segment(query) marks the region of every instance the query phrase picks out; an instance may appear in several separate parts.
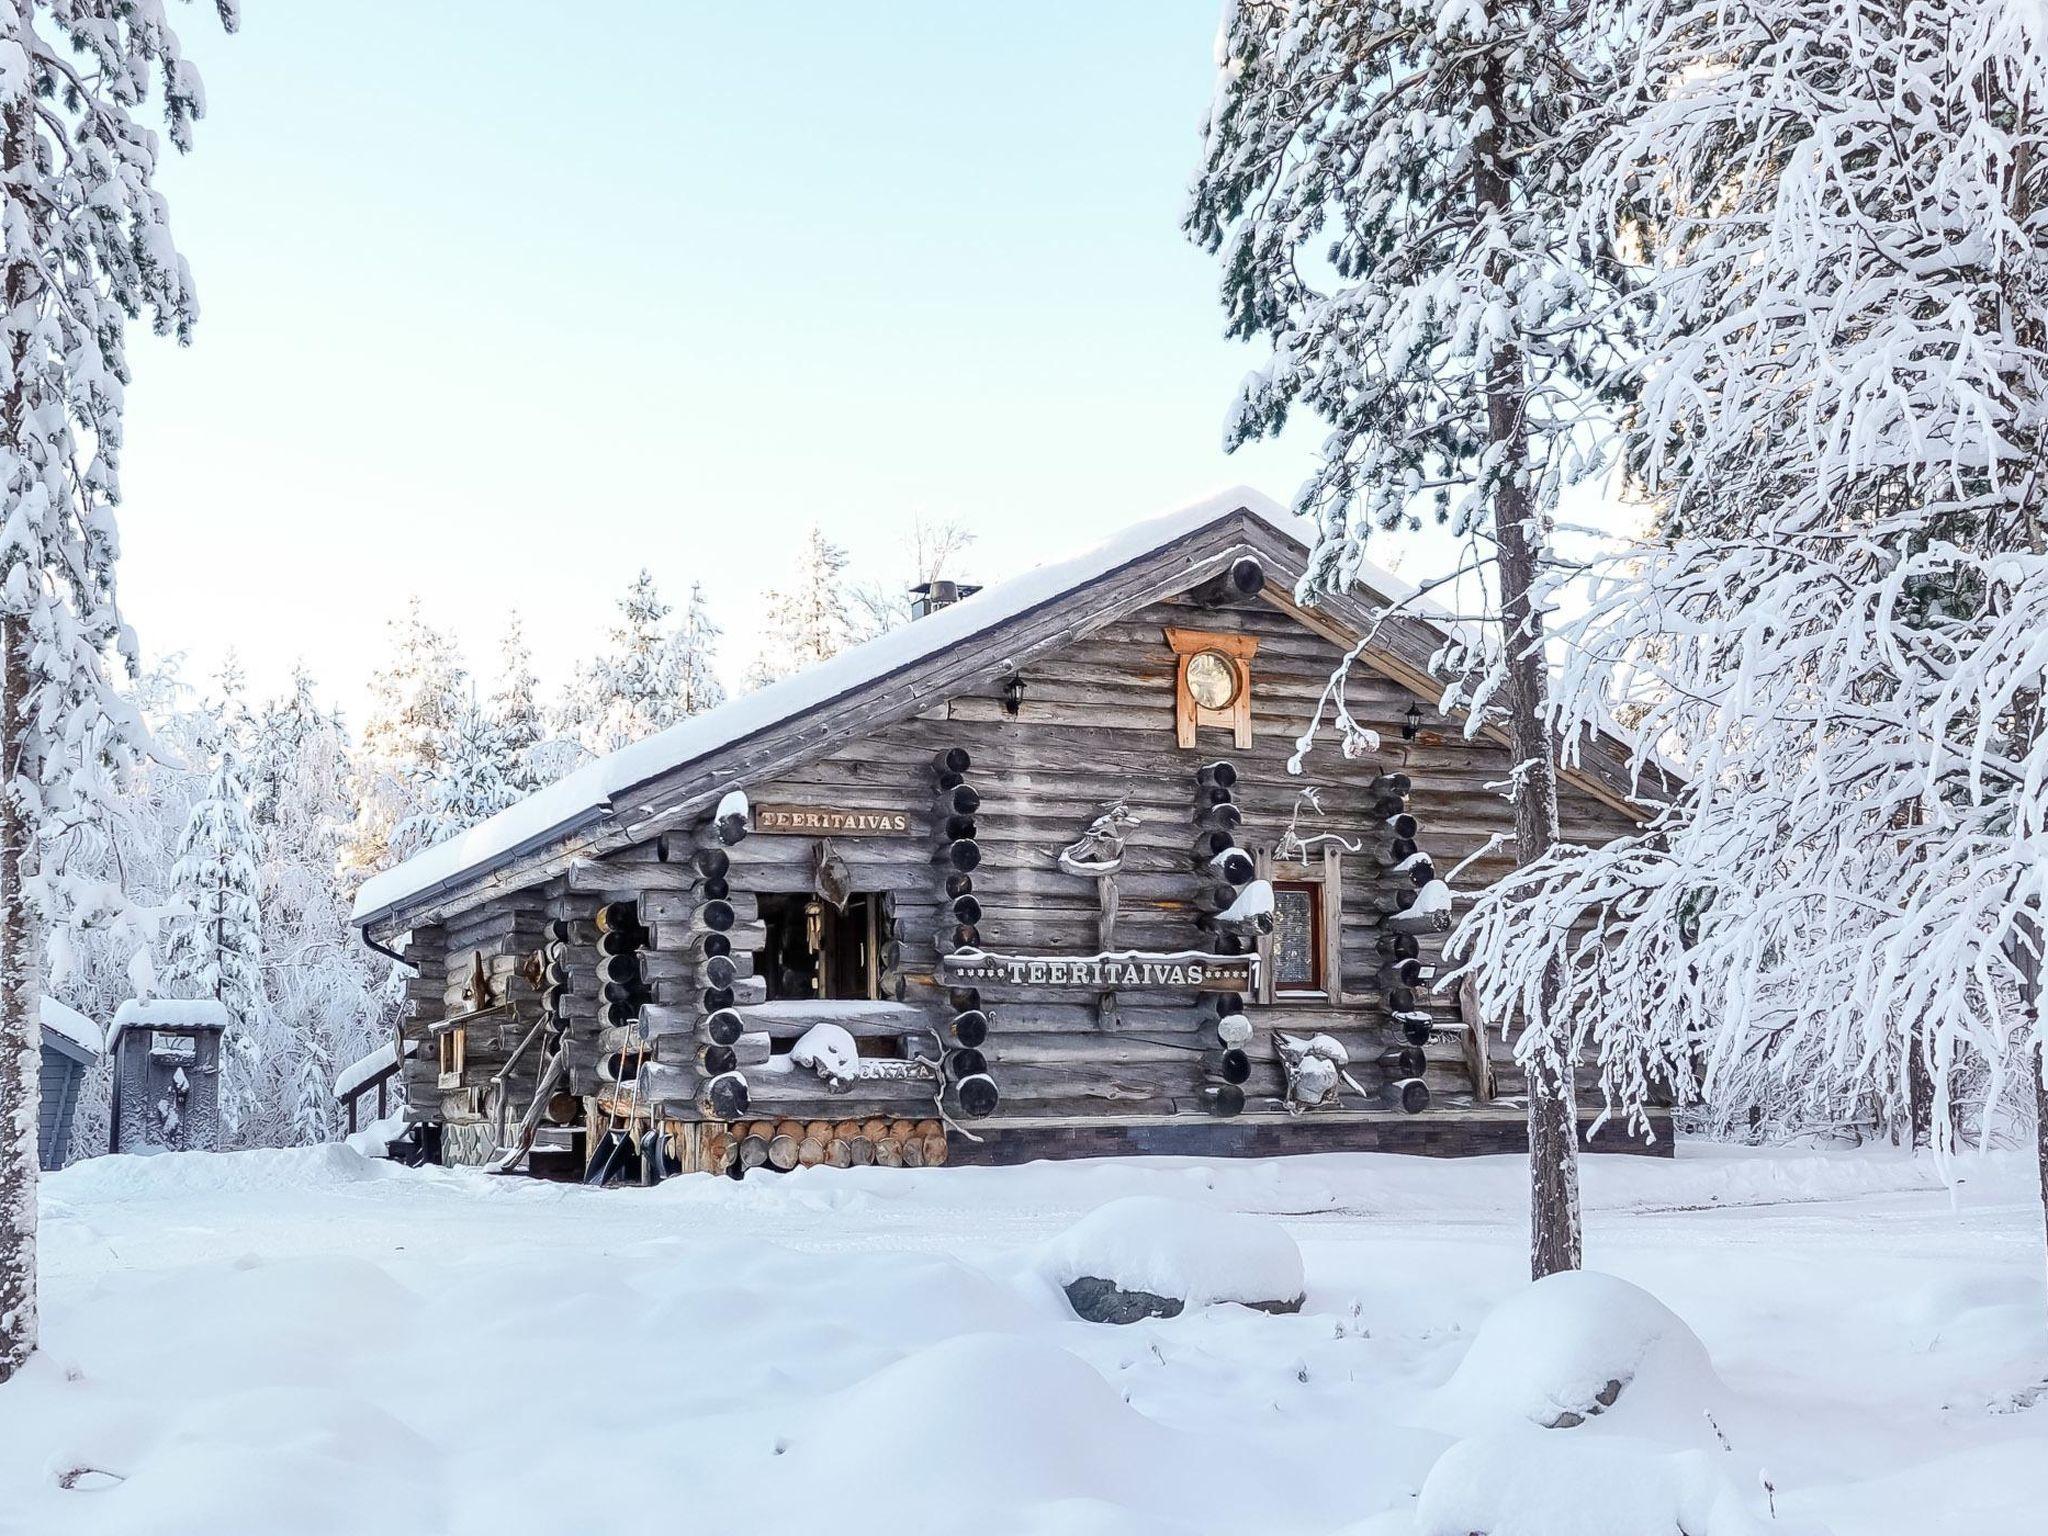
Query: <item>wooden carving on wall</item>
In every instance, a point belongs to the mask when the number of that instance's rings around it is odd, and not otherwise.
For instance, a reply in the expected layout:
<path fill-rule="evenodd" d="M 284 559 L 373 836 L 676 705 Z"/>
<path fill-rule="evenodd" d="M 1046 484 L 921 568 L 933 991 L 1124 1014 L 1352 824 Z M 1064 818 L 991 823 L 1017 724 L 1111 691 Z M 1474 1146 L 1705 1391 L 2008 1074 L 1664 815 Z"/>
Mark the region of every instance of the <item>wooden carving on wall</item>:
<path fill-rule="evenodd" d="M 1126 799 L 1120 799 L 1094 819 L 1084 834 L 1058 854 L 1059 867 L 1070 874 L 1086 878 L 1113 875 L 1121 868 L 1125 841 L 1130 828 L 1142 824 L 1142 819 L 1130 810 Z"/>
<path fill-rule="evenodd" d="M 1237 748 L 1252 746 L 1250 661 L 1260 643 L 1256 635 L 1199 631 L 1167 626 L 1163 634 L 1178 659 L 1176 678 L 1176 734 L 1179 747 L 1195 747 L 1198 727 L 1213 726 L 1231 730 Z"/>
<path fill-rule="evenodd" d="M 813 890 L 820 900 L 843 912 L 851 894 L 852 880 L 850 871 L 844 860 L 833 847 L 829 839 L 820 839 L 815 846 L 813 858 Z"/>
<path fill-rule="evenodd" d="M 493 1006 L 497 1000 L 491 985 L 482 950 L 473 952 L 469 977 L 463 992 L 469 1012 L 477 1012 Z"/>

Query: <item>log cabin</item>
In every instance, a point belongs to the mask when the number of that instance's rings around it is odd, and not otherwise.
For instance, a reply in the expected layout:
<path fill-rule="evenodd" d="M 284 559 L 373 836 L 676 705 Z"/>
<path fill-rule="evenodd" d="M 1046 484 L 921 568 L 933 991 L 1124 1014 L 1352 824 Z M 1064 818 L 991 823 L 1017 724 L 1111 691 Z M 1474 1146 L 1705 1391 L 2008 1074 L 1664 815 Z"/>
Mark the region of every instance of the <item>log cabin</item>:
<path fill-rule="evenodd" d="M 1369 568 L 1345 596 L 1308 609 L 1296 600 L 1311 530 L 1266 498 L 1243 488 L 1123 530 L 1091 550 L 983 589 L 932 582 L 907 626 L 596 761 L 477 826 L 366 882 L 354 918 L 365 940 L 411 972 L 397 1059 L 405 1060 L 410 1155 L 600 1181 L 819 1165 L 981 1163 L 1120 1153 L 1247 1155 L 1366 1149 L 1449 1154 L 1518 1150 L 1527 1139 L 1514 1056 L 1461 994 L 1432 986 L 1456 903 L 1509 866 L 1508 750 L 1500 733 L 1440 717 L 1433 663 L 1451 621 L 1393 603 L 1411 590 Z M 1637 820 L 1621 749 L 1595 741 L 1566 768 L 1561 793 L 1566 836 L 1602 839 Z M 1297 747 L 1331 679 L 1355 650 L 1344 698 L 1366 735 Z M 1593 1149 L 1644 1150 L 1612 1126 L 1588 1140 Z"/>

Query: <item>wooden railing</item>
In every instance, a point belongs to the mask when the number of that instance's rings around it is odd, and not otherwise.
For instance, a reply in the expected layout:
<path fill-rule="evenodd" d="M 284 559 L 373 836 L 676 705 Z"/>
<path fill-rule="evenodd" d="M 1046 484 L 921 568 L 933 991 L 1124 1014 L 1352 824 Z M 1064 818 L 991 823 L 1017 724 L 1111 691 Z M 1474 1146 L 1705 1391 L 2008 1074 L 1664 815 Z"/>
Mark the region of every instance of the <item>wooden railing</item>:
<path fill-rule="evenodd" d="M 354 1134 L 359 1128 L 358 1108 L 362 1100 L 374 1093 L 376 1102 L 376 1120 L 382 1120 L 389 1115 L 390 1084 L 403 1068 L 405 1057 L 401 1056 L 353 1086 L 345 1093 L 337 1095 L 337 1102 L 342 1108 L 347 1134 Z M 405 1056 L 410 1056 L 416 1048 L 414 1041 L 407 1039 Z"/>

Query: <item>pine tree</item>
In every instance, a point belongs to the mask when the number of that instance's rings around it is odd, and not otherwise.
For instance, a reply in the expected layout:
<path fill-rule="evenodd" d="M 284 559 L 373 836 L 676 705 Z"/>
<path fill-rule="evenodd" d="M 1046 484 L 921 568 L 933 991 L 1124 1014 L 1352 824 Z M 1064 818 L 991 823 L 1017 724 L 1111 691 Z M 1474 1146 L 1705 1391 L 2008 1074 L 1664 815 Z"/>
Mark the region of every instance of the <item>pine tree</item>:
<path fill-rule="evenodd" d="M 1933 1088 L 1936 1148 L 1948 1148 L 1951 1080 L 1970 1061 L 2031 1074 L 2048 1110 L 2048 1043 L 2038 1005 L 2041 912 L 2048 885 L 2048 735 L 2043 732 L 2041 636 L 2048 633 L 2048 224 L 2048 27 L 2039 11 L 1991 0 L 1783 0 L 1732 9 L 1704 0 L 1650 0 L 1627 19 L 1643 46 L 1625 125 L 1590 166 L 1636 241 L 1648 244 L 1659 302 L 1646 336 L 1633 464 L 1661 511 L 1658 536 L 1599 563 L 1590 606 L 1567 624 L 1560 710 L 1575 732 L 1631 706 L 1646 761 L 1653 743 L 1683 778 L 1669 811 L 1640 835 L 1559 855 L 1488 893 L 1470 920 L 1488 987 L 1527 985 L 1533 968 L 1564 968 L 1567 1008 L 1622 1076 L 1610 1086 L 1633 1109 L 1648 1086 L 1625 1063 L 1648 1052 L 1679 1087 L 1718 1098 L 1770 1063 L 1821 1079 L 1823 1104 L 1864 1092 L 1905 1116 L 1915 1076 Z"/>
<path fill-rule="evenodd" d="M 387 867 L 396 858 L 391 843 L 396 828 L 425 809 L 419 797 L 433 781 L 443 748 L 469 704 L 468 679 L 451 636 L 426 622 L 419 598 L 413 597 L 404 615 L 390 624 L 390 655 L 371 680 L 372 706 L 358 750 L 357 798 L 359 809 L 343 859 L 350 872 L 360 877 Z"/>
<path fill-rule="evenodd" d="M 0 169 L 4 169 L 5 366 L 0 384 L 0 757 L 8 777 L 0 787 L 0 1100 L 10 1119 L 0 1130 L 0 1384 L 5 1382 L 36 1348 L 35 1250 L 39 928 L 72 920 L 66 859 L 114 794 L 103 764 L 129 756 L 138 725 L 109 687 L 103 660 L 126 643 L 114 598 L 127 318 L 147 314 L 155 331 L 187 339 L 197 312 L 189 272 L 168 235 L 166 203 L 154 187 L 158 139 L 137 118 L 153 77 L 161 82 L 171 145 L 186 150 L 204 97 L 160 0 L 17 0 L 0 13 Z M 234 6 L 220 0 L 221 21 L 232 30 Z"/>
<path fill-rule="evenodd" d="M 793 580 L 788 587 L 772 591 L 768 598 L 769 623 L 765 643 L 750 672 L 750 681 L 779 679 L 799 672 L 839 653 L 852 642 L 854 601 L 842 577 L 849 558 L 843 549 L 827 539 L 815 523 L 805 530 L 794 564 Z"/>
<path fill-rule="evenodd" d="M 1548 553 L 1552 506 L 1600 437 L 1586 423 L 1608 367 L 1600 254 L 1577 235 L 1575 135 L 1600 97 L 1585 9 L 1572 0 L 1440 4 L 1440 0 L 1236 0 L 1219 46 L 1220 75 L 1186 230 L 1222 260 L 1229 335 L 1271 338 L 1272 360 L 1244 384 L 1227 444 L 1277 433 L 1298 405 L 1330 424 L 1319 466 L 1296 504 L 1318 527 L 1306 587 L 1311 596 L 1348 588 L 1370 532 L 1416 527 L 1425 508 L 1455 528 L 1497 601 L 1492 644 L 1452 701 L 1507 727 L 1518 766 L 1511 790 L 1519 860 L 1533 863 L 1560 840 L 1542 610 L 1531 594 Z M 1572 1070 L 1549 978 L 1522 997 L 1520 1053 L 1528 1078 L 1533 1270 L 1538 1275 L 1577 1266 L 1581 1251 Z M 1377 745 L 1377 737 L 1340 714 L 1348 747 Z"/>
<path fill-rule="evenodd" d="M 222 1117 L 232 1138 L 257 1102 L 251 1084 L 263 1058 L 257 1042 L 264 1007 L 258 846 L 248 813 L 248 795 L 242 767 L 232 748 L 223 747 L 203 798 L 193 809 L 178 844 L 171 893 L 178 910 L 171 920 L 161 984 L 167 996 L 218 999 L 228 1011 L 228 1029 L 223 1045 Z"/>

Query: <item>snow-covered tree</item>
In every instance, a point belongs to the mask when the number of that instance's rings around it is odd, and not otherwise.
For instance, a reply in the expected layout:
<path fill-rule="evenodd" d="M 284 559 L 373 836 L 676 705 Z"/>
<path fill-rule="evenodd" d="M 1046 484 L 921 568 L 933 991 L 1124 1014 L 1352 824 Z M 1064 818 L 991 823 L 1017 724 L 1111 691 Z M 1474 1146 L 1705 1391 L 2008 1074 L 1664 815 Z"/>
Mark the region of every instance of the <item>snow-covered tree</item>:
<path fill-rule="evenodd" d="M 1349 587 L 1371 532 L 1416 528 L 1425 514 L 1450 523 L 1469 552 L 1467 575 L 1491 595 L 1491 644 L 1463 664 L 1445 707 L 1467 706 L 1471 725 L 1505 723 L 1517 758 L 1511 793 L 1519 859 L 1533 863 L 1558 842 L 1557 790 L 1547 712 L 1543 609 L 1530 598 L 1551 541 L 1550 516 L 1561 487 L 1596 467 L 1601 433 L 1587 424 L 1603 401 L 1616 301 L 1601 252 L 1576 235 L 1578 142 L 1602 96 L 1595 25 L 1575 0 L 1236 0 L 1218 41 L 1219 78 L 1186 230 L 1221 259 L 1229 335 L 1270 340 L 1271 359 L 1245 382 L 1226 438 L 1229 446 L 1278 432 L 1297 407 L 1328 423 L 1319 466 L 1296 500 L 1318 529 L 1303 593 L 1308 600 Z M 1580 1245 L 1572 1068 L 1557 1007 L 1540 985 L 1524 996 L 1522 1045 L 1529 1085 L 1533 1268 L 1538 1275 L 1578 1265 Z M 1351 750 L 1378 740 L 1346 714 L 1334 685 L 1328 698 Z"/>
<path fill-rule="evenodd" d="M 197 313 L 189 271 L 170 239 L 166 203 L 154 186 L 159 141 L 137 117 L 157 81 L 173 146 L 187 149 L 204 94 L 160 0 L 6 0 L 0 7 L 0 282 L 6 314 L 0 397 L 0 764 L 0 1059 L 0 1383 L 12 1375 L 36 1347 L 35 1248 L 39 929 L 115 899 L 119 893 L 81 893 L 67 881 L 67 862 L 80 830 L 100 818 L 115 789 L 107 767 L 124 759 L 138 728 L 106 677 L 105 657 L 117 648 L 134 661 L 114 600 L 127 319 L 147 315 L 155 331 L 186 338 Z M 224 25 L 235 23 L 231 0 L 219 0 Z"/>
<path fill-rule="evenodd" d="M 792 578 L 787 586 L 772 590 L 767 597 L 768 627 L 748 673 L 750 687 L 792 675 L 839 653 L 852 642 L 855 601 L 843 577 L 849 559 L 844 549 L 827 539 L 817 524 L 806 528 L 792 564 Z"/>
<path fill-rule="evenodd" d="M 403 859 L 477 824 L 516 802 L 521 795 L 505 770 L 510 756 L 491 716 L 474 701 L 461 712 L 438 744 L 431 769 L 425 770 L 413 796 L 418 808 L 395 829 L 390 842 L 395 856 Z"/>
<path fill-rule="evenodd" d="M 336 1064 L 355 1060 L 386 1036 L 391 1015 L 390 989 L 394 967 L 362 948 L 347 925 L 354 887 L 340 872 L 340 855 L 354 812 L 347 738 L 336 715 L 316 702 L 311 678 L 300 668 L 291 693 L 263 709 L 258 723 L 258 777 L 251 811 L 261 851 L 259 878 L 263 916 L 265 1025 L 258 1111 L 243 1133 L 244 1143 L 269 1145 L 324 1139 L 331 1131 L 331 1078 Z"/>
<path fill-rule="evenodd" d="M 433 779 L 442 750 L 471 701 L 468 679 L 452 636 L 426 622 L 419 598 L 413 597 L 403 615 L 389 624 L 389 656 L 371 679 L 372 705 L 357 752 L 357 814 L 344 855 L 346 868 L 361 878 L 394 862 L 392 840 L 397 827 L 423 810 L 420 794 Z"/>
<path fill-rule="evenodd" d="M 609 752 L 722 703 L 724 694 L 713 669 L 718 628 L 710 619 L 699 587 L 693 584 L 683 619 L 673 627 L 668 621 L 673 610 L 660 596 L 650 571 L 641 570 L 619 603 L 620 619 L 609 633 L 604 647 L 571 686 L 561 711 L 564 727 L 594 752 Z"/>
<path fill-rule="evenodd" d="M 1657 298 L 1631 460 L 1660 513 L 1658 535 L 1597 565 L 1586 612 L 1564 626 L 1558 724 L 1575 733 L 1627 709 L 1645 762 L 1656 750 L 1684 781 L 1668 812 L 1644 833 L 1592 849 L 1563 848 L 1484 895 L 1463 933 L 1487 1007 L 1527 997 L 1563 972 L 1563 1014 L 1606 1064 L 1614 1101 L 1632 1112 L 1658 1075 L 1715 1100 L 1771 1062 L 1822 1079 L 1824 1103 L 1867 1092 L 1897 1115 L 1916 1075 L 1932 1086 L 1936 1146 L 1952 1139 L 1949 1104 L 1957 1071 L 2045 1073 L 2039 999 L 2041 912 L 2048 875 L 2048 743 L 2041 704 L 2048 632 L 2048 16 L 2001 0 L 1782 0 L 1741 8 L 1700 0 L 1647 0 L 1627 23 L 1644 40 L 1628 124 L 1593 160 L 1618 226 L 1648 251 Z"/>
<path fill-rule="evenodd" d="M 701 583 L 692 582 L 682 618 L 675 633 L 678 719 L 714 710 L 725 702 L 725 689 L 716 672 L 717 643 L 723 629 L 711 619 Z"/>
<path fill-rule="evenodd" d="M 223 1044 L 222 1110 L 228 1134 L 233 1138 L 256 1102 L 252 1082 L 263 1057 L 258 1039 L 263 1007 L 262 950 L 257 841 L 249 818 L 247 789 L 242 766 L 232 748 L 223 747 L 203 798 L 194 806 L 178 844 L 170 891 L 179 908 L 171 920 L 159 985 L 166 996 L 216 999 L 225 1006 L 230 1023 Z"/>
<path fill-rule="evenodd" d="M 525 639 L 520 614 L 512 612 L 501 640 L 498 681 L 489 701 L 489 718 L 506 754 L 505 775 L 514 788 L 524 794 L 548 781 L 540 775 L 540 750 L 547 733 L 538 701 L 539 681 L 533 670 L 531 650 Z"/>

